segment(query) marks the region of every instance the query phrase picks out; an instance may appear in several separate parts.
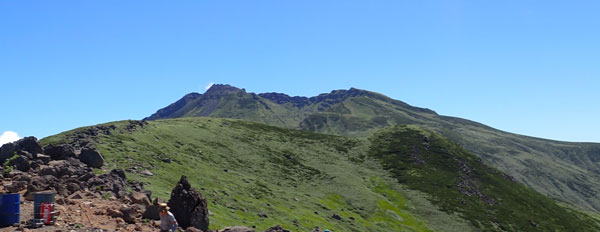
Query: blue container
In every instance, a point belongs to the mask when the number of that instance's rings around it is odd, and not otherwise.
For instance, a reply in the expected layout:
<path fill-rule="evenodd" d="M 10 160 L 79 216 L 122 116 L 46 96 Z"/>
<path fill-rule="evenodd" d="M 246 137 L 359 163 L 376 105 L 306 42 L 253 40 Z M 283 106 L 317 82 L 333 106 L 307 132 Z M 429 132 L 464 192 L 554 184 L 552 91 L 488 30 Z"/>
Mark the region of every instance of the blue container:
<path fill-rule="evenodd" d="M 20 194 L 0 194 L 0 227 L 5 227 L 12 226 L 20 222 Z"/>
<path fill-rule="evenodd" d="M 40 209 L 41 204 L 44 203 L 49 203 L 53 204 L 55 201 L 55 197 L 56 193 L 54 192 L 35 192 L 37 193 L 33 193 L 34 205 L 34 218 L 37 219 L 41 219 L 42 217 Z"/>

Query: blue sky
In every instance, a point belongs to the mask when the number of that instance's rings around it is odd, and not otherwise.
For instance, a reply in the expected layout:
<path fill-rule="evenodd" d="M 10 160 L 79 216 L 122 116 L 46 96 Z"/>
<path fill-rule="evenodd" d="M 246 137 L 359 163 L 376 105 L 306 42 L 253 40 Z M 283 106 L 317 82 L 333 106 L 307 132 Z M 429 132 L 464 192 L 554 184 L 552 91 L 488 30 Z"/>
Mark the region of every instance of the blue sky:
<path fill-rule="evenodd" d="M 283 92 L 292 95 L 311 96 L 334 89 L 359 88 L 379 92 L 413 105 L 430 108 L 441 114 L 467 118 L 507 131 L 540 137 L 571 141 L 600 141 L 600 102 L 600 14 L 600 4 L 596 1 L 350 1 L 94 1 L 20 1 L 0 1 L 0 132 L 13 131 L 22 136 L 32 135 L 42 137 L 77 127 L 117 120 L 143 118 L 190 92 L 202 92 L 208 83 L 228 83 L 255 92 Z"/>

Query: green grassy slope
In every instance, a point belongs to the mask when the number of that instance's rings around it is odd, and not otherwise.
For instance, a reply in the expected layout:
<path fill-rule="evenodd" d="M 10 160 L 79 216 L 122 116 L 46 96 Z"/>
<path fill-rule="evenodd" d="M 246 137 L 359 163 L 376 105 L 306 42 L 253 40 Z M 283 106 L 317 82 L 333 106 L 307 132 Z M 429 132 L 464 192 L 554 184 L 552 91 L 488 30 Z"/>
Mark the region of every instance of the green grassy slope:
<path fill-rule="evenodd" d="M 580 209 L 600 213 L 600 200 L 597 196 L 600 192 L 600 145 L 589 143 L 571 143 L 547 140 L 513 134 L 497 130 L 481 124 L 467 120 L 439 115 L 428 109 L 417 108 L 377 93 L 356 89 L 340 90 L 310 98 L 292 97 L 282 94 L 253 94 L 230 86 L 216 85 L 203 95 L 199 94 L 192 100 L 180 105 L 175 104 L 152 115 L 149 119 L 172 118 L 187 116 L 206 116 L 243 119 L 277 126 L 307 130 L 323 133 L 356 136 L 367 136 L 378 129 L 393 125 L 418 125 L 440 133 L 454 142 L 458 143 L 482 159 L 486 163 L 514 177 L 519 181 L 550 197 L 570 204 Z"/>
<path fill-rule="evenodd" d="M 379 158 L 386 169 L 391 171 L 399 182 L 411 188 L 430 194 L 433 202 L 444 210 L 455 212 L 460 212 L 477 227 L 484 231 L 596 231 L 600 229 L 598 221 L 587 215 L 561 206 L 550 199 L 516 182 L 504 174 L 481 163 L 478 158 L 439 135 L 413 127 L 398 126 L 390 129 L 386 129 L 375 134 L 371 139 L 370 155 Z"/>
<path fill-rule="evenodd" d="M 102 128 L 112 128 L 98 133 L 88 133 L 90 128 L 81 128 L 43 139 L 42 144 L 68 142 L 81 139 L 82 134 L 93 135 L 90 139 L 105 156 L 107 163 L 103 171 L 118 168 L 126 169 L 130 178 L 149 183 L 148 188 L 161 198 L 166 198 L 181 175 L 187 175 L 194 186 L 202 191 L 209 202 L 210 218 L 214 229 L 234 225 L 256 226 L 260 231 L 278 223 L 295 231 L 308 231 L 315 226 L 340 231 L 596 231 L 600 229 L 593 218 L 561 206 L 546 197 L 510 180 L 503 174 L 482 164 L 479 159 L 438 135 L 418 129 L 404 128 L 387 129 L 373 135 L 370 140 L 365 140 L 286 129 L 255 123 L 236 120 L 211 118 L 182 118 L 153 121 L 142 127 L 133 127 L 127 121 L 104 124 Z M 149 170 L 156 175 L 148 176 L 137 174 L 143 170 Z M 332 219 L 333 214 L 341 215 L 342 220 Z M 168 157 L 172 162 L 163 162 Z"/>
<path fill-rule="evenodd" d="M 115 168 L 127 169 L 130 178 L 149 183 L 148 187 L 155 195 L 164 199 L 169 197 L 170 191 L 181 175 L 187 175 L 191 183 L 208 198 L 212 229 L 235 225 L 256 226 L 259 231 L 278 224 L 295 231 L 308 231 L 315 226 L 341 231 L 475 231 L 467 221 L 457 216 L 440 211 L 426 199 L 426 195 L 398 184 L 377 163 L 364 158 L 367 144 L 360 140 L 293 130 L 234 120 L 207 118 L 183 118 L 179 119 L 151 121 L 147 126 L 126 130 L 129 124 L 125 121 L 106 124 L 102 126 L 114 125 L 117 129 L 112 129 L 107 133 L 99 133 L 92 141 L 106 158 L 105 171 Z M 90 128 L 81 128 L 43 139 L 42 144 L 69 142 Z M 144 176 L 136 173 L 146 169 L 154 172 L 155 176 Z M 341 215 L 342 220 L 332 219 L 333 214 Z M 172 163 L 162 162 L 165 158 L 173 159 Z M 267 218 L 259 217 L 259 213 L 265 213 Z"/>

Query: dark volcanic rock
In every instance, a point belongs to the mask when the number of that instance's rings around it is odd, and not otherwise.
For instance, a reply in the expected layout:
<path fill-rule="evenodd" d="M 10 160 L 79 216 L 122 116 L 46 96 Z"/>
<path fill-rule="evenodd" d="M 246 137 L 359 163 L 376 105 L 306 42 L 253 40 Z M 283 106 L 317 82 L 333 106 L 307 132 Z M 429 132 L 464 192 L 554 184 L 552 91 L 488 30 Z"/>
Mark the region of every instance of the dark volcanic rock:
<path fill-rule="evenodd" d="M 182 228 L 193 227 L 206 231 L 209 225 L 207 202 L 206 201 L 199 192 L 192 188 L 188 181 L 186 176 L 182 176 L 180 180 L 172 191 L 170 200 L 168 201 L 168 205 L 178 222 Z"/>
<path fill-rule="evenodd" d="M 70 145 L 66 144 L 54 145 L 51 144 L 44 147 L 44 154 L 48 155 L 49 156 L 54 160 L 61 160 L 66 159 L 70 157 L 76 157 L 76 153 L 74 148 Z"/>
<path fill-rule="evenodd" d="M 28 172 L 31 167 L 31 163 L 26 157 L 22 156 L 19 156 L 11 162 L 14 167 L 18 170 L 24 172 Z"/>
<path fill-rule="evenodd" d="M 48 164 L 51 160 L 51 157 L 43 154 L 37 154 L 36 157 L 36 159 L 40 161 L 44 164 Z"/>
<path fill-rule="evenodd" d="M 193 227 L 189 227 L 184 231 L 187 232 L 203 232 L 203 231 Z"/>
<path fill-rule="evenodd" d="M 53 176 L 49 175 L 44 175 L 46 176 L 34 176 L 30 181 L 27 187 L 27 192 L 30 193 L 43 191 L 48 190 L 50 190 L 54 185 L 59 184 L 59 182 L 57 178 Z"/>
<path fill-rule="evenodd" d="M 290 231 L 285 229 L 278 225 L 273 227 L 272 227 L 266 230 L 265 232 L 290 232 Z"/>
<path fill-rule="evenodd" d="M 15 143 L 9 143 L 2 145 L 0 148 L 0 164 L 2 164 L 8 159 L 15 155 L 16 147 Z"/>
<path fill-rule="evenodd" d="M 97 176 L 93 177 L 89 179 L 87 184 L 89 189 L 92 191 L 100 193 L 103 192 L 111 192 L 118 198 L 122 198 L 127 196 L 127 193 L 126 189 L 127 185 L 126 177 L 124 171 L 119 169 L 114 169 L 110 173 Z"/>
<path fill-rule="evenodd" d="M 139 192 L 132 192 L 129 197 L 132 203 L 139 204 L 144 206 L 148 206 L 151 205 L 151 202 L 149 198 L 146 194 Z"/>
<path fill-rule="evenodd" d="M 19 154 L 23 155 L 24 153 L 31 154 L 36 155 L 34 154 L 42 153 L 42 147 L 37 143 L 37 138 L 33 137 L 26 137 L 24 138 L 12 143 L 5 144 L 0 147 L 0 164 L 4 162 L 15 155 Z M 31 156 L 27 158 L 32 158 Z"/>
<path fill-rule="evenodd" d="M 39 144 L 36 137 L 31 136 L 30 137 L 26 137 L 22 139 L 15 142 L 16 146 L 16 150 L 25 151 L 31 154 L 34 154 L 43 153 L 43 150 Z"/>
<path fill-rule="evenodd" d="M 93 149 L 88 148 L 84 148 L 79 156 L 79 160 L 84 163 L 88 165 L 89 167 L 98 168 L 102 167 L 104 163 L 104 159 L 102 155 L 97 151 Z"/>
<path fill-rule="evenodd" d="M 27 188 L 27 183 L 29 182 L 23 181 L 13 181 L 12 183 L 4 187 L 10 193 L 16 193 L 23 190 Z"/>
<path fill-rule="evenodd" d="M 159 214 L 160 210 L 160 206 L 156 205 L 151 205 L 147 207 L 142 216 L 142 218 L 147 219 L 156 220 L 160 220 L 160 216 Z M 191 226 L 190 228 L 192 228 Z"/>
<path fill-rule="evenodd" d="M 338 220 L 342 220 L 341 216 L 337 214 L 333 214 L 332 217 L 333 219 Z"/>
<path fill-rule="evenodd" d="M 122 214 L 123 215 L 122 217 L 125 222 L 130 223 L 136 223 L 138 218 L 141 216 L 140 210 L 139 208 L 135 206 L 130 206 L 132 207 L 123 207 L 119 210 Z"/>

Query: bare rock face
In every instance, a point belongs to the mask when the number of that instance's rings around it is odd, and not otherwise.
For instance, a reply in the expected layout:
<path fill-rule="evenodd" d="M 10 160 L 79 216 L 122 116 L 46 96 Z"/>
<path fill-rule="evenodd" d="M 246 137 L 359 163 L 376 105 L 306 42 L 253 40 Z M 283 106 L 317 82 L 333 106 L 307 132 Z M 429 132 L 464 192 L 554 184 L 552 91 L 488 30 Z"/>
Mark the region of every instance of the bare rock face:
<path fill-rule="evenodd" d="M 177 221 L 182 228 L 194 227 L 204 231 L 208 230 L 209 223 L 208 214 L 207 202 L 199 192 L 192 188 L 188 181 L 186 176 L 182 176 L 180 180 L 172 191 L 170 201 L 169 199 L 168 204 Z"/>

